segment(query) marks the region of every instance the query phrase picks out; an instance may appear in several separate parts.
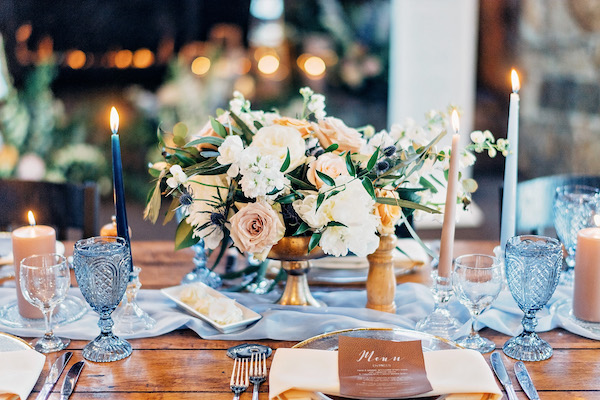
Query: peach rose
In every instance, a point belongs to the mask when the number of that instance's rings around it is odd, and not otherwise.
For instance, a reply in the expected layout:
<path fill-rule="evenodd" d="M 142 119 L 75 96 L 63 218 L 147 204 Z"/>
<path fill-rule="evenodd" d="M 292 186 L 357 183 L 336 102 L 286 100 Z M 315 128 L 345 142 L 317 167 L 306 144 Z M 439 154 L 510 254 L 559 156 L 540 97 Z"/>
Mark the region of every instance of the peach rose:
<path fill-rule="evenodd" d="M 279 125 L 296 128 L 301 134 L 302 138 L 306 139 L 311 133 L 313 129 L 310 122 L 294 118 L 286 117 L 282 117 L 274 120 L 273 119 L 273 123 Z"/>
<path fill-rule="evenodd" d="M 394 205 L 376 203 L 374 211 L 375 215 L 380 216 L 380 223 L 377 231 L 381 234 L 392 234 L 395 230 L 395 226 L 401 215 L 401 207 Z M 391 188 L 376 188 L 375 191 L 376 197 L 399 199 L 398 193 Z"/>
<path fill-rule="evenodd" d="M 204 137 L 221 137 L 212 127 L 210 119 L 201 129 L 198 133 L 193 136 L 192 140 L 198 139 Z M 228 130 L 229 118 L 229 114 L 230 113 L 226 112 L 219 116 L 216 120 L 225 126 L 226 130 Z M 217 147 L 211 144 L 206 143 L 202 143 L 197 146 L 198 150 L 217 150 Z"/>
<path fill-rule="evenodd" d="M 316 172 L 318 171 L 326 174 L 332 178 L 335 178 L 342 175 L 349 175 L 344 158 L 332 153 L 324 153 L 315 160 L 310 163 L 307 172 L 307 178 L 318 190 L 325 184 L 318 176 Z"/>
<path fill-rule="evenodd" d="M 335 143 L 339 144 L 338 151 L 346 151 L 359 152 L 365 142 L 358 131 L 345 125 L 343 121 L 334 117 L 327 117 L 321 120 L 320 120 L 318 124 L 312 123 L 315 135 L 318 139 L 322 147 L 326 148 Z"/>
<path fill-rule="evenodd" d="M 277 212 L 267 203 L 258 201 L 254 203 L 249 203 L 235 214 L 230 221 L 231 226 L 230 230 L 232 239 L 234 244 L 239 250 L 253 254 L 255 258 L 263 260 L 265 259 L 272 246 L 276 244 L 285 234 L 285 228 L 281 213 Z"/>

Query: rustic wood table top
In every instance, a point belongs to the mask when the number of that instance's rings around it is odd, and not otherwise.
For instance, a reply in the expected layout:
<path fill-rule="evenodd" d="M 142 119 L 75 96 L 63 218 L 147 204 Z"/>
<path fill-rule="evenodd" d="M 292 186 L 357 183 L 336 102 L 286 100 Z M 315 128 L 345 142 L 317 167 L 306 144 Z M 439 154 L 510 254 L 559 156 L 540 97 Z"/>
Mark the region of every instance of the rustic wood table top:
<path fill-rule="evenodd" d="M 188 328 L 153 338 L 129 340 L 134 350 L 128 359 L 110 363 L 99 363 L 87 362 L 71 399 L 201 399 L 212 400 L 231 399 L 233 395 L 229 389 L 229 382 L 233 361 L 225 355 L 228 348 L 243 343 L 238 341 L 204 340 Z M 542 399 L 600 399 L 600 342 L 583 338 L 561 329 L 556 329 L 539 335 L 553 346 L 554 354 L 548 361 L 525 363 Z M 192 253 L 190 249 L 174 252 L 173 242 L 134 242 L 132 247 L 135 264 L 142 267 L 141 280 L 144 289 L 157 289 L 179 284 L 182 277 L 192 269 Z M 495 243 L 478 241 L 457 241 L 454 254 L 479 253 L 491 254 Z M 483 329 L 480 333 L 494 341 L 499 350 L 509 337 L 489 329 Z M 429 271 L 424 270 L 399 278 L 399 282 L 428 282 Z M 82 359 L 81 350 L 88 341 L 74 340 L 67 350 L 75 352 L 68 366 Z M 59 354 L 48 355 L 45 368 L 30 397 L 34 399 L 40 390 L 51 363 Z M 526 399 L 517 382 L 513 372 L 514 360 L 506 358 L 508 371 L 520 399 Z M 293 346 L 296 342 L 261 340 L 252 343 L 262 343 L 274 348 Z M 261 386 L 260 400 L 268 399 L 268 383 Z M 60 381 L 50 398 L 59 400 Z M 251 399 L 251 389 L 242 395 L 241 400 Z M 72 244 L 67 242 L 67 253 L 72 252 Z M 484 358 L 489 361 L 489 353 Z"/>

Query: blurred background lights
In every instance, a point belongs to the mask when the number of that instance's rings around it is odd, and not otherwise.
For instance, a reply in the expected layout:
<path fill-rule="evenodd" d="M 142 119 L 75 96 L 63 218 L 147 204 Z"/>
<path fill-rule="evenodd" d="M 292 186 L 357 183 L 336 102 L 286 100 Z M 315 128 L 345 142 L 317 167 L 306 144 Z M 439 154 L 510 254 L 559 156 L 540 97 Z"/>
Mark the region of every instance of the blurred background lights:
<path fill-rule="evenodd" d="M 269 75 L 274 73 L 278 70 L 279 66 L 279 59 L 273 55 L 266 55 L 262 56 L 258 62 L 258 69 L 261 73 Z"/>
<path fill-rule="evenodd" d="M 69 67 L 73 69 L 79 69 L 83 67 L 85 65 L 86 61 L 86 56 L 84 52 L 80 50 L 72 50 L 67 54 L 66 58 L 66 62 Z"/>
<path fill-rule="evenodd" d="M 318 77 L 324 74 L 326 67 L 325 62 L 319 57 L 315 56 L 311 56 L 306 59 L 304 63 L 304 69 L 309 76 L 314 77 Z"/>
<path fill-rule="evenodd" d="M 133 55 L 133 66 L 137 68 L 147 68 L 151 66 L 154 62 L 155 57 L 152 51 L 146 48 L 141 48 L 136 51 Z"/>
<path fill-rule="evenodd" d="M 131 64 L 132 63 L 133 55 L 131 51 L 129 50 L 121 50 L 116 53 L 114 60 L 115 66 L 120 69 L 128 68 Z"/>
<path fill-rule="evenodd" d="M 283 0 L 252 0 L 250 6 L 250 11 L 251 15 L 258 19 L 267 20 L 273 20 L 278 19 L 282 16 L 284 8 Z"/>
<path fill-rule="evenodd" d="M 191 65 L 191 69 L 193 73 L 200 76 L 206 74 L 209 70 L 211 66 L 211 62 L 210 59 L 204 56 L 201 56 L 194 59 Z"/>
<path fill-rule="evenodd" d="M 32 33 L 32 28 L 31 24 L 22 24 L 16 31 L 15 36 L 17 41 L 20 42 L 24 42 L 28 40 Z"/>

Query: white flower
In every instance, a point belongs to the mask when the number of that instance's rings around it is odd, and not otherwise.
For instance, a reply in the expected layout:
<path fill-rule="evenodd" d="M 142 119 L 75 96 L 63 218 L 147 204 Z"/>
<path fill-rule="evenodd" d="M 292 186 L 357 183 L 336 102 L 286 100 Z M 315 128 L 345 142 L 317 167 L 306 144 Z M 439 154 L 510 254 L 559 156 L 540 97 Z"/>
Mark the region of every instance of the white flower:
<path fill-rule="evenodd" d="M 314 91 L 309 87 L 303 87 L 305 88 L 301 88 L 299 92 L 303 97 L 308 99 L 309 98 L 314 94 Z"/>
<path fill-rule="evenodd" d="M 306 159 L 305 152 L 305 142 L 299 130 L 295 128 L 281 125 L 273 125 L 264 127 L 258 130 L 254 136 L 250 147 L 254 147 L 259 149 L 262 155 L 270 155 L 280 160 L 282 165 L 286 158 L 288 150 L 290 155 L 290 164 L 285 172 L 291 171 L 303 163 Z"/>
<path fill-rule="evenodd" d="M 488 149 L 488 154 L 490 158 L 494 158 L 497 154 L 497 152 L 495 148 L 491 147 L 489 148 Z"/>
<path fill-rule="evenodd" d="M 331 220 L 328 215 L 324 212 L 324 208 L 320 207 L 318 210 L 316 209 L 317 195 L 313 192 L 302 192 L 306 196 L 302 199 L 296 200 L 292 203 L 294 209 L 301 219 L 314 229 L 320 229 L 326 225 Z M 314 193 L 312 194 L 306 194 L 308 193 Z"/>
<path fill-rule="evenodd" d="M 239 162 L 240 172 L 242 176 L 240 183 L 244 195 L 249 198 L 256 198 L 260 196 L 265 196 L 276 189 L 281 191 L 289 181 L 280 170 L 282 164 L 281 160 L 269 154 L 263 155 L 259 148 L 251 146 L 241 152 Z"/>
<path fill-rule="evenodd" d="M 180 165 L 172 165 L 169 170 L 173 177 L 169 177 L 166 181 L 167 185 L 172 188 L 176 188 L 181 184 L 185 183 L 188 179 L 186 174 L 183 171 Z"/>
<path fill-rule="evenodd" d="M 476 158 L 474 154 L 469 151 L 465 150 L 464 150 L 461 155 L 461 159 L 460 157 L 459 162 L 460 167 L 465 168 L 471 166 L 476 162 Z"/>
<path fill-rule="evenodd" d="M 320 94 L 313 94 L 310 99 L 307 105 L 308 110 L 314 113 L 317 120 L 321 120 L 321 119 L 325 118 L 326 114 L 325 109 L 325 97 Z"/>
<path fill-rule="evenodd" d="M 470 138 L 473 143 L 478 144 L 484 143 L 486 139 L 483 132 L 478 130 L 477 131 L 473 131 L 470 135 Z"/>
<path fill-rule="evenodd" d="M 493 143 L 495 139 L 493 135 L 489 130 L 485 130 L 483 133 L 485 139 Z"/>
<path fill-rule="evenodd" d="M 323 233 L 319 243 L 323 251 L 328 254 L 335 256 L 345 256 L 350 251 L 358 256 L 363 257 L 374 252 L 377 248 L 379 244 L 379 237 L 373 233 L 365 234 L 361 228 L 357 227 L 350 228 L 348 227 L 336 226 L 334 227 L 328 227 Z"/>
<path fill-rule="evenodd" d="M 393 138 L 386 130 L 382 130 L 371 137 L 368 142 L 365 146 L 363 146 L 362 152 L 366 154 L 372 154 L 378 146 L 382 150 L 388 147 L 396 144 L 396 139 Z"/>
<path fill-rule="evenodd" d="M 230 135 L 232 136 L 227 136 L 221 145 L 218 149 L 219 155 L 217 158 L 218 162 L 223 165 L 231 164 L 227 172 L 227 175 L 233 178 L 237 176 L 239 172 L 239 167 L 237 161 L 241 153 L 244 149 L 243 143 L 240 137 L 236 135 Z"/>

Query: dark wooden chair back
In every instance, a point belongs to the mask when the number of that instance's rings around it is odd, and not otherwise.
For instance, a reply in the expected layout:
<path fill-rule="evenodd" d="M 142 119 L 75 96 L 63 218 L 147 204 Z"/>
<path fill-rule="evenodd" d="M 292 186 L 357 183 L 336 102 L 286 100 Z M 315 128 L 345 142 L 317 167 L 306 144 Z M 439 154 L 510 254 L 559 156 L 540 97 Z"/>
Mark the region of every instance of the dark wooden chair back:
<path fill-rule="evenodd" d="M 80 185 L 65 183 L 56 183 L 32 181 L 8 180 L 0 180 L 0 230 L 12 230 L 27 224 L 27 211 L 32 210 L 36 219 L 36 223 L 53 226 L 57 231 L 57 238 L 64 241 L 67 237 L 67 228 L 81 229 L 83 237 L 98 236 L 98 222 L 99 196 L 95 182 Z"/>
<path fill-rule="evenodd" d="M 550 229 L 554 229 L 553 214 L 553 200 L 556 188 L 565 185 L 583 185 L 600 188 L 600 176 L 584 175 L 555 175 L 536 178 L 518 183 L 517 198 L 516 225 L 516 232 L 519 234 L 529 233 L 538 234 L 545 234 Z"/>

